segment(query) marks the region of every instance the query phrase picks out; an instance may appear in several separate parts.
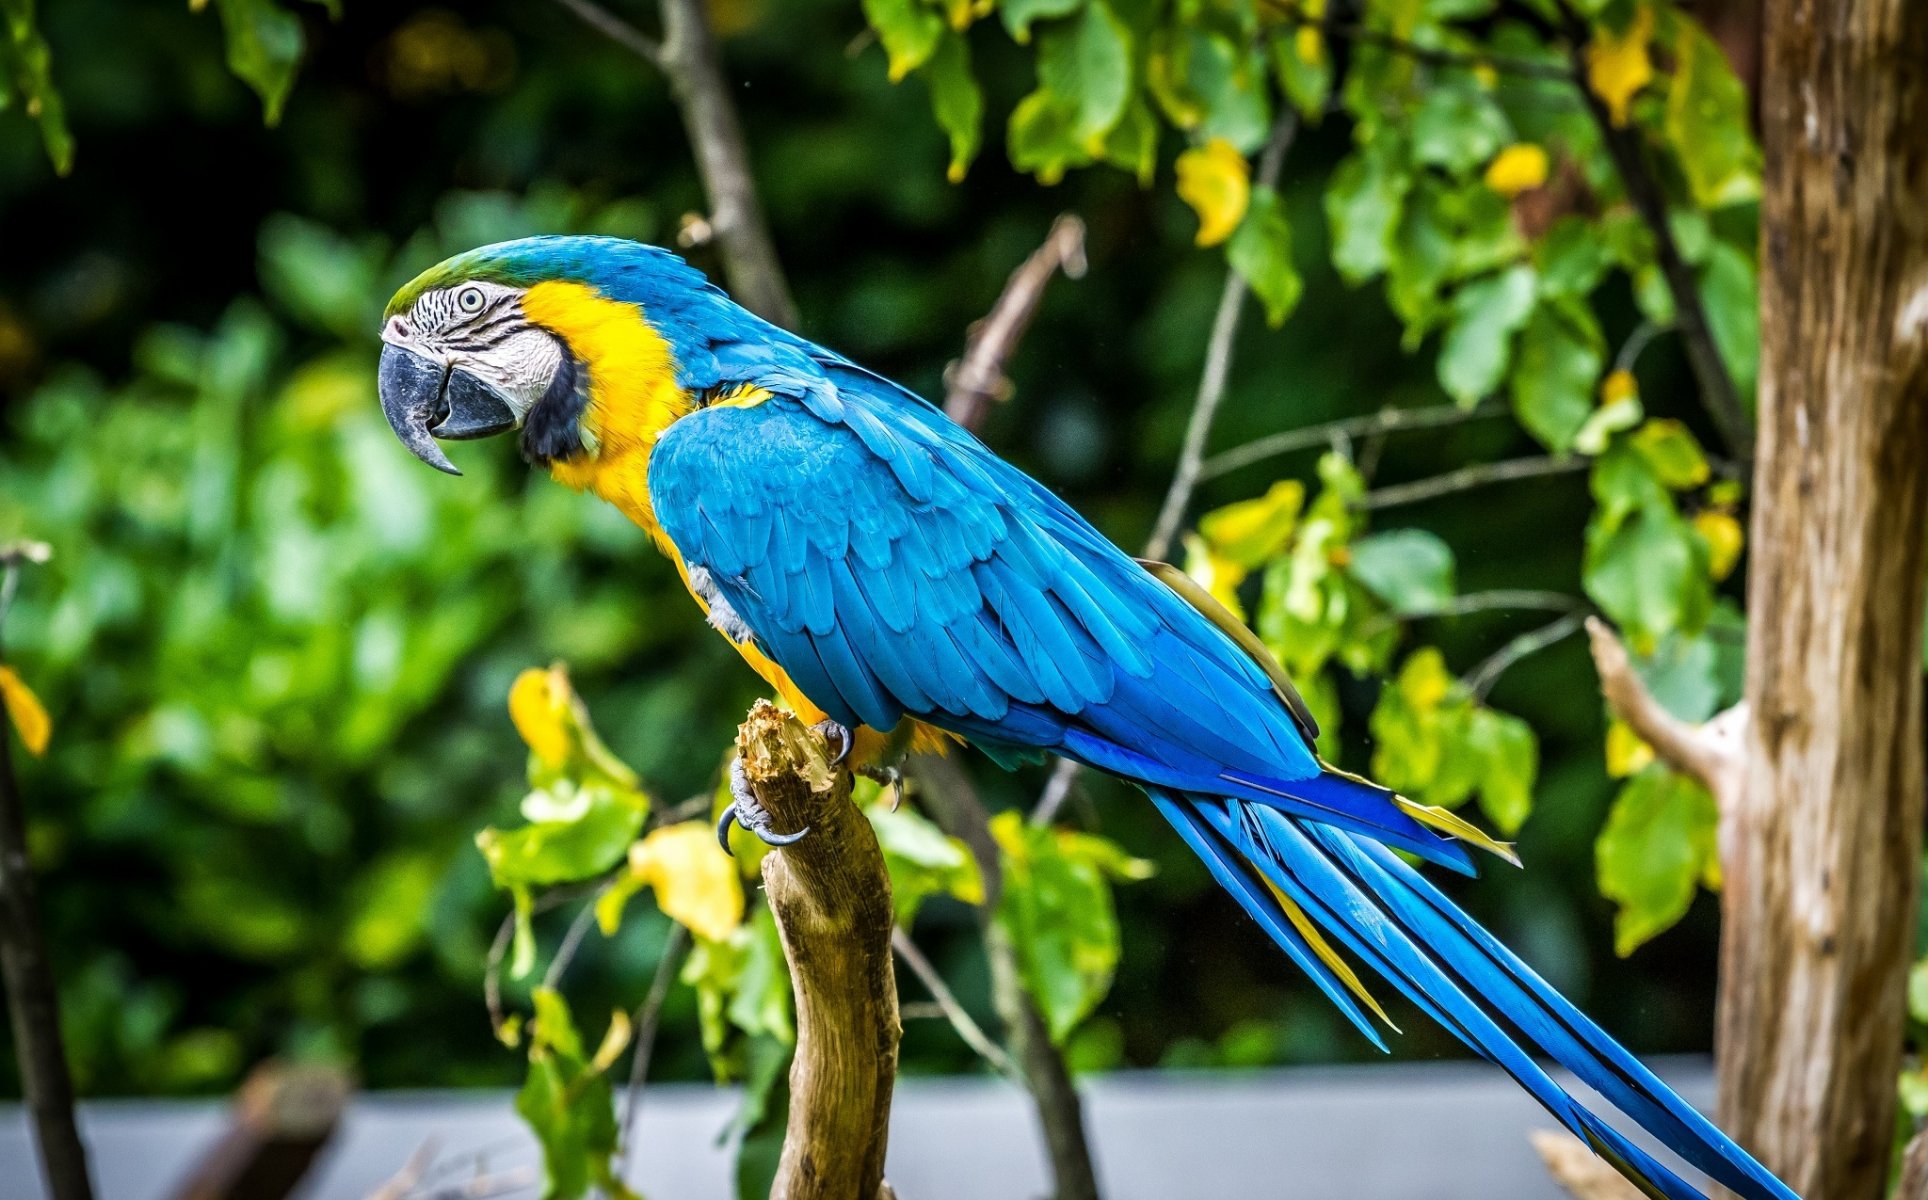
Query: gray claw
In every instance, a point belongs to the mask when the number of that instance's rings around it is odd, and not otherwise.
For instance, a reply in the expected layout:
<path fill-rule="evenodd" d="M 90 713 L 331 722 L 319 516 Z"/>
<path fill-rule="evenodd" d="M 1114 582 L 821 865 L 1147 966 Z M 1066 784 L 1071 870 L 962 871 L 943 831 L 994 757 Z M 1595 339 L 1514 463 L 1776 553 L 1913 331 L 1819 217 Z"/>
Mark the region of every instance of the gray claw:
<path fill-rule="evenodd" d="M 734 802 L 723 811 L 717 826 L 718 839 L 728 853 L 728 833 L 731 823 L 735 823 L 753 834 L 768 846 L 779 847 L 795 844 L 810 832 L 810 826 L 786 835 L 770 830 L 771 817 L 756 799 L 747 779 L 741 758 L 732 760 L 730 771 L 730 789 Z"/>
<path fill-rule="evenodd" d="M 827 719 L 813 727 L 827 743 L 833 744 L 837 747 L 830 761 L 830 765 L 834 767 L 844 762 L 854 745 L 854 738 L 850 729 L 833 720 Z"/>

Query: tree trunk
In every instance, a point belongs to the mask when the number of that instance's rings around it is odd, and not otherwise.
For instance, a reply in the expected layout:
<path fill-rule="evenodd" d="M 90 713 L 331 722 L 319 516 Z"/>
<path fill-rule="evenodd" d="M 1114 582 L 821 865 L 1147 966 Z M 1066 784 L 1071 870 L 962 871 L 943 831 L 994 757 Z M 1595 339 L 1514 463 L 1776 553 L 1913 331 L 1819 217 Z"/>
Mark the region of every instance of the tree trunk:
<path fill-rule="evenodd" d="M 1924 519 L 1928 512 L 1928 6 L 1919 0 L 1767 0 L 1762 104 L 1766 175 L 1762 214 L 1763 363 L 1749 580 L 1748 783 L 1727 850 L 1719 1030 L 1721 1110 L 1728 1129 L 1808 1200 L 1871 1200 L 1881 1194 L 1889 1161 L 1923 823 L 1922 682 Z"/>

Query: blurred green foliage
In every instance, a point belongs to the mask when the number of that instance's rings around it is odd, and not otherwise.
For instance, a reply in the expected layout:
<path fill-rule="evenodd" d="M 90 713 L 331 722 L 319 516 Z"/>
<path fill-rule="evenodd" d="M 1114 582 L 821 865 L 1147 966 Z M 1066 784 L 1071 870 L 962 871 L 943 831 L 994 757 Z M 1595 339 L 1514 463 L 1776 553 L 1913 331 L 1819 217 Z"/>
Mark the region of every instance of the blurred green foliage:
<path fill-rule="evenodd" d="M 59 122 L 0 115 L 0 213 L 15 238 L 0 289 L 0 532 L 56 545 L 8 620 L 9 650 L 56 718 L 53 748 L 25 772 L 82 1087 L 94 1092 L 221 1089 L 270 1052 L 348 1057 L 373 1085 L 506 1082 L 515 1072 L 475 1002 L 504 905 L 472 835 L 529 818 L 504 700 L 523 667 L 565 659 L 611 745 L 669 806 L 709 790 L 755 682 L 706 631 L 674 576 L 616 514 L 528 475 L 505 446 L 456 450 L 467 479 L 438 480 L 392 443 L 373 403 L 374 321 L 394 284 L 453 249 L 534 231 L 593 230 L 666 241 L 701 197 L 662 81 L 552 5 L 323 5 L 222 2 L 219 13 L 72 0 L 7 28 L 45 37 L 76 150 L 68 179 Z M 1639 847 L 1667 790 L 1634 777 L 1613 820 L 1634 852 L 1600 857 L 1609 891 L 1685 927 L 1620 963 L 1592 877 L 1607 806 L 1600 700 L 1573 641 L 1479 677 L 1524 625 L 1517 610 L 1466 601 L 1505 588 L 1587 597 L 1627 629 L 1654 690 L 1683 717 L 1712 713 L 1734 690 L 1738 614 L 1719 597 L 1738 550 L 1737 497 L 1694 446 L 1707 427 L 1674 343 L 1638 332 L 1671 321 L 1670 298 L 1570 87 L 1444 67 L 1326 35 L 1323 10 L 1032 0 L 990 6 L 733 0 L 715 5 L 770 215 L 811 334 L 925 391 L 1057 210 L 1077 209 L 1091 225 L 1091 275 L 1053 288 L 985 437 L 1130 545 L 1143 538 L 1175 457 L 1226 260 L 1284 325 L 1245 329 L 1216 444 L 1378 411 L 1503 398 L 1516 419 L 1463 421 L 1426 437 L 1346 439 L 1213 477 L 1186 567 L 1243 610 L 1306 690 L 1336 760 L 1412 772 L 1408 787 L 1518 827 L 1529 873 L 1496 872 L 1461 895 L 1552 978 L 1642 1050 L 1706 1045 L 1712 956 L 1700 857 L 1671 868 Z M 1366 1052 L 1280 963 L 1142 803 L 1087 778 L 1071 811 L 1160 870 L 1116 895 L 1118 931 L 1051 955 L 1086 971 L 1058 1022 L 1077 1065 L 1258 1065 Z M 1674 49 L 1673 73 L 1623 90 L 1628 115 L 1667 159 L 1677 240 L 1697 271 L 1733 373 L 1752 391 L 1750 147 L 1728 77 L 1685 19 L 1621 2 L 1589 8 L 1606 80 L 1636 81 L 1651 38 Z M 705 1041 L 755 1081 L 781 1073 L 781 1023 L 757 960 L 754 912 L 736 949 L 692 955 L 666 1014 L 661 1074 L 704 1074 Z M 1371 2 L 1357 19 L 1442 51 L 1552 61 L 1544 4 Z M 671 936 L 664 913 L 641 905 L 577 956 L 569 1002 L 584 1015 L 633 1005 Z M 1578 450 L 1591 471 L 1459 493 L 1389 516 L 1360 506 L 1372 489 L 1479 461 Z M 946 875 L 919 916 L 919 935 L 973 1012 L 989 1010 L 974 919 Z M 1303 123 L 1279 187 L 1253 185 L 1248 160 L 1287 103 Z M 1549 178 L 1595 201 L 1528 231 L 1508 201 Z M 960 1069 L 970 1056 L 938 1021 L 906 1030 L 908 1070 Z M 561 1014 L 530 1036 L 565 1085 L 595 1064 Z M 994 804 L 1029 800 L 1040 781 L 971 765 Z M 558 945 L 561 915 L 530 905 L 530 945 Z M 909 838 L 896 865 L 944 873 L 943 856 Z M 936 122 L 890 83 L 913 73 L 930 92 Z M 1415 1053 L 1451 1052 L 1447 1035 L 1410 1024 Z M 991 120 L 1006 121 L 1005 156 L 980 153 Z M 535 1006 L 533 969 L 508 1000 Z"/>

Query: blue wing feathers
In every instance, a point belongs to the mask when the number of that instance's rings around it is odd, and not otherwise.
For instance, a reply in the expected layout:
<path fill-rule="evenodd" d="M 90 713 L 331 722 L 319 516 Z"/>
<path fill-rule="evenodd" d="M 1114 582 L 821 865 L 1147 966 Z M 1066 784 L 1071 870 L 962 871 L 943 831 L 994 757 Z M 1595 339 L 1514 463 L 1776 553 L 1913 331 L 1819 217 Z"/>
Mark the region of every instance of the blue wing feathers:
<path fill-rule="evenodd" d="M 1393 852 L 1393 848 L 1471 874 L 1467 849 L 1417 823 L 1385 789 L 1324 769 L 1259 665 L 1186 602 L 1121 553 L 1065 504 L 910 394 L 830 353 L 765 329 L 769 349 L 715 345 L 708 369 L 777 393 L 762 404 L 701 409 L 665 431 L 653 454 L 649 484 L 659 521 L 690 567 L 705 567 L 760 646 L 834 720 L 888 730 L 907 714 L 970 738 L 1006 766 L 1055 752 L 1138 783 L 1221 885 L 1368 1039 L 1385 1046 L 1366 1011 L 1267 889 L 1276 888 L 1339 945 L 1517 1081 L 1572 1132 L 1659 1200 L 1693 1200 L 1700 1192 L 1568 1095 L 1526 1050 L 1529 1045 L 1550 1056 L 1697 1168 L 1749 1200 L 1795 1200 L 1792 1194 Z"/>

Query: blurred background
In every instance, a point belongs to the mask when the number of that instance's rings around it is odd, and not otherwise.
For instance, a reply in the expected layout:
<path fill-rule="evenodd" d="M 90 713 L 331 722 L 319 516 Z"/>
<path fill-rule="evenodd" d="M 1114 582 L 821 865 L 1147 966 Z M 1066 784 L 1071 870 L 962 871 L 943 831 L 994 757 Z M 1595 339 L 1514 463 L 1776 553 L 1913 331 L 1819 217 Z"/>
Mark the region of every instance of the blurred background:
<path fill-rule="evenodd" d="M 48 756 L 21 766 L 78 1086 L 88 1096 L 224 1093 L 266 1056 L 343 1063 L 374 1088 L 514 1085 L 524 1064 L 496 1042 L 481 1002 L 482 964 L 507 906 L 471 842 L 483 825 L 514 820 L 525 760 L 503 703 L 518 670 L 564 659 L 609 743 L 670 803 L 709 790 L 757 682 L 705 627 L 671 570 L 617 514 L 527 472 L 507 441 L 455 448 L 461 481 L 424 470 L 387 433 L 372 387 L 378 315 L 396 285 L 454 250 L 527 233 L 593 230 L 668 244 L 703 199 L 662 77 L 549 3 L 348 4 L 337 21 L 306 13 L 310 52 L 278 128 L 224 65 L 220 24 L 187 6 L 65 0 L 41 14 L 80 151 L 70 177 L 56 178 L 26 121 L 0 124 L 0 538 L 40 538 L 56 557 L 30 575 L 5 629 L 9 657 L 45 699 L 56 729 Z M 1017 390 L 984 430 L 989 444 L 1055 487 L 1123 546 L 1142 543 L 1170 477 L 1222 279 L 1222 257 L 1193 247 L 1194 216 L 1170 191 L 1103 168 L 1046 188 L 989 153 L 955 186 L 919 80 L 893 86 L 857 5 L 840 0 L 716 0 L 759 182 L 807 334 L 930 395 L 1010 272 L 1065 210 L 1089 223 L 1089 275 L 1054 286 L 1010 371 Z M 1679 926 L 1623 961 L 1594 881 L 1594 846 L 1613 787 L 1602 771 L 1600 694 L 1581 642 L 1573 638 L 1507 672 L 1492 697 L 1541 735 L 1540 784 L 1519 846 L 1530 870 L 1449 883 L 1454 895 L 1637 1052 L 1706 1051 L 1710 1042 L 1715 906 L 1703 895 Z M 1118 890 L 1124 949 L 1114 989 L 1068 1047 L 1076 1068 L 1272 1066 L 1376 1057 L 1292 971 L 1136 796 L 1087 777 L 1069 811 L 1159 867 L 1153 880 Z M 1399 325 L 1375 289 L 1347 289 L 1326 266 L 1320 187 L 1350 139 L 1334 121 L 1302 132 L 1283 183 L 1307 294 L 1283 329 L 1249 321 L 1214 447 L 1392 404 L 1441 403 L 1431 356 L 1401 353 Z M 1546 588 L 1577 595 L 1588 484 L 1578 473 L 1475 491 L 1399 514 L 1455 547 L 1462 588 Z M 630 1004 L 646 989 L 669 927 L 652 909 L 585 947 L 570 989 L 583 1012 Z M 1393 483 L 1533 447 L 1512 422 L 1486 422 L 1387 443 L 1372 478 Z M 917 933 L 971 1010 L 988 1013 L 988 987 L 970 910 L 938 898 Z M 653 1075 L 708 1079 L 691 992 L 673 991 Z M 1440 623 L 1430 636 L 1461 669 L 1531 624 L 1493 612 Z M 903 1063 L 914 1074 L 982 1069 L 942 1021 L 908 1028 Z M 1255 496 L 1277 477 L 1312 479 L 1316 450 L 1211 479 L 1198 509 Z M 997 114 L 1030 87 L 1030 59 L 1000 38 L 980 45 L 976 66 Z M 1649 410 L 1690 417 L 1685 368 L 1663 342 L 1641 364 Z M 1364 768 L 1377 681 L 1340 674 L 1347 764 Z M 1044 781 L 966 758 L 989 802 L 1028 805 Z M 1459 1048 L 1428 1022 L 1402 1019 L 1401 1057 L 1458 1056 Z M 1610 285 L 1597 306 L 1623 332 L 1634 304 Z"/>

